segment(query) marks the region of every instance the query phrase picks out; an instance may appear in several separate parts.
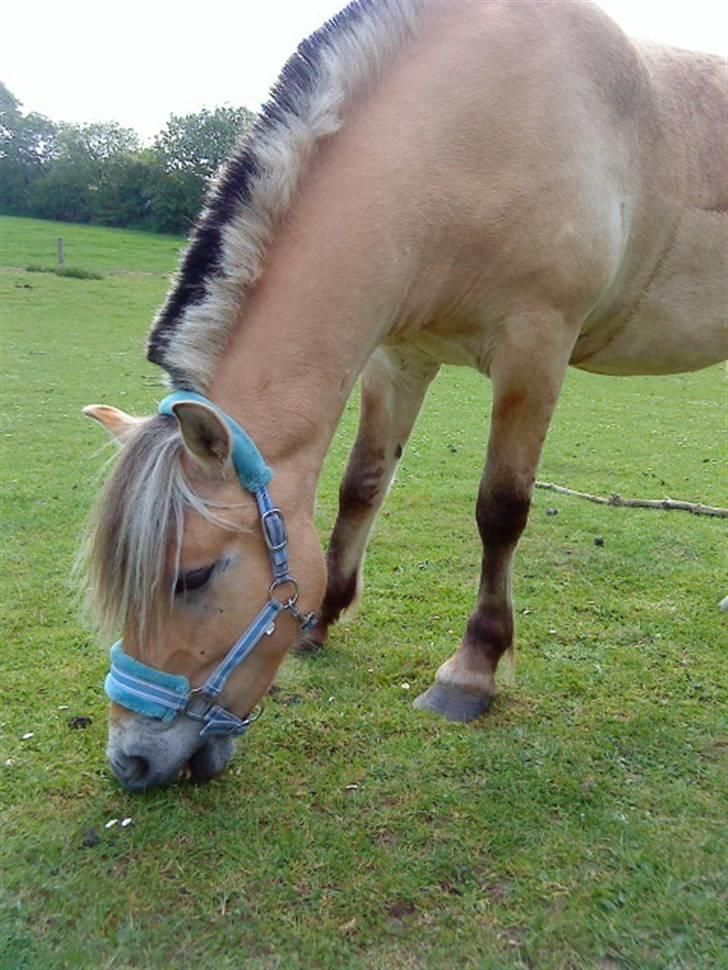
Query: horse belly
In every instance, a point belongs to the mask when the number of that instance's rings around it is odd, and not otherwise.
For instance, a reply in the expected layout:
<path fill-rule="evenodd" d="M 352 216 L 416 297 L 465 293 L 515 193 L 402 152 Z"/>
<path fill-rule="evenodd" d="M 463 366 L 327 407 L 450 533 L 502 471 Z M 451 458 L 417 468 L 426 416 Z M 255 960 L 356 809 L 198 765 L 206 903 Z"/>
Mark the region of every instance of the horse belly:
<path fill-rule="evenodd" d="M 635 298 L 623 324 L 614 329 L 608 328 L 611 335 L 586 356 L 575 354 L 572 364 L 584 370 L 613 375 L 662 374 L 696 370 L 725 359 L 728 348 L 727 310 L 728 302 L 726 213 L 690 209 L 679 221 L 672 238 L 645 285 Z M 590 343 L 597 334 L 590 333 Z"/>

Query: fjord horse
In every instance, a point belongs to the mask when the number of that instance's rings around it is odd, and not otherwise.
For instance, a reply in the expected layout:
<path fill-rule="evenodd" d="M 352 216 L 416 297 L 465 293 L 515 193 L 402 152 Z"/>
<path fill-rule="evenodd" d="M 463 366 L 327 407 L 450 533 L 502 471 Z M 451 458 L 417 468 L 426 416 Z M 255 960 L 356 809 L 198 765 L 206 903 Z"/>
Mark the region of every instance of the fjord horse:
<path fill-rule="evenodd" d="M 296 579 L 297 611 L 281 612 L 228 677 L 216 701 L 242 725 L 265 693 L 289 647 L 324 643 L 332 625 L 358 594 L 368 536 L 431 380 L 443 362 L 475 367 L 494 384 L 490 437 L 475 513 L 484 548 L 480 591 L 460 644 L 415 706 L 464 722 L 486 712 L 494 693 L 496 666 L 513 641 L 510 565 L 526 520 L 542 446 L 568 365 L 607 375 L 664 374 L 704 367 L 725 357 L 726 257 L 726 69 L 722 59 L 633 41 L 591 3 L 360 0 L 303 43 L 285 68 L 269 102 L 212 189 L 150 338 L 149 358 L 165 370 L 177 395 L 161 414 L 139 420 L 104 405 L 86 409 L 121 443 L 119 458 L 96 507 L 87 542 L 88 588 L 104 628 L 123 628 L 124 673 L 149 671 L 199 689 L 269 599 L 271 538 L 261 536 L 260 511 L 242 486 L 230 416 L 242 426 L 272 471 L 271 496 L 287 522 L 290 575 Z M 108 754 L 115 775 L 130 790 L 168 783 L 187 767 L 201 781 L 219 772 L 233 750 L 229 734 L 202 734 L 192 716 L 159 717 L 113 698 Z M 312 520 L 319 472 L 347 398 L 361 375 L 361 424 L 341 489 L 339 511 L 325 562 Z M 300 618 L 315 610 L 319 620 L 300 634 Z"/>

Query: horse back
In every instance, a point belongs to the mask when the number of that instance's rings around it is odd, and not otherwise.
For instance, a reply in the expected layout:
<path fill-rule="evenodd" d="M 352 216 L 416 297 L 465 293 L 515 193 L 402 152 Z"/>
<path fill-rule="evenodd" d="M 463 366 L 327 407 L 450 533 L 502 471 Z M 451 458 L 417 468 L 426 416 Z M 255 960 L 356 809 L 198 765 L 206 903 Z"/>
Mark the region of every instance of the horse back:
<path fill-rule="evenodd" d="M 411 157 L 416 143 L 422 156 L 411 160 L 428 196 L 431 254 L 416 288 L 444 306 L 423 337 L 433 346 L 452 335 L 473 344 L 473 319 L 488 336 L 520 302 L 550 301 L 580 323 L 572 364 L 606 373 L 660 373 L 702 367 L 724 357 L 726 164 L 725 149 L 725 65 L 720 58 L 632 41 L 593 4 L 527 3 L 437 4 L 424 33 L 422 55 L 390 80 L 410 105 L 417 87 L 437 119 L 436 131 L 424 134 L 417 109 L 402 124 L 399 145 Z M 468 292 L 467 300 L 441 298 L 444 293 Z"/>

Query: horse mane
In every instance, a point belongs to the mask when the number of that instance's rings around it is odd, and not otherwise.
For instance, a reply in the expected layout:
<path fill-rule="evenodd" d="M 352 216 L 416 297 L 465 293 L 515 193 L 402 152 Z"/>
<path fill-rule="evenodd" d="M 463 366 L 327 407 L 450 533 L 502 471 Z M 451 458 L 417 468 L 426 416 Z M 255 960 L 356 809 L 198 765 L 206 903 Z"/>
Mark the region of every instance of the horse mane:
<path fill-rule="evenodd" d="M 114 636 L 132 616 L 142 637 L 155 609 L 171 601 L 177 576 L 185 513 L 191 510 L 221 527 L 235 529 L 192 489 L 181 463 L 184 446 L 176 418 L 157 415 L 145 420 L 126 438 L 89 518 L 75 571 L 81 578 L 89 609 L 104 637 Z M 172 547 L 175 567 L 164 596 L 160 596 L 165 578 L 167 553 Z"/>
<path fill-rule="evenodd" d="M 209 191 L 202 214 L 193 229 L 172 286 L 149 335 L 148 359 L 166 370 L 173 388 L 205 392 L 224 351 L 230 331 L 260 273 L 273 233 L 289 209 L 318 142 L 341 128 L 346 109 L 370 90 L 396 52 L 415 31 L 422 5 L 416 0 L 356 0 L 304 42 L 285 65 L 269 100 Z M 176 579 L 185 515 L 190 510 L 223 527 L 233 527 L 192 489 L 182 467 L 183 444 L 176 419 L 160 415 L 143 420 L 125 441 L 89 519 L 76 570 L 99 629 L 106 636 L 113 635 L 132 617 L 142 637 L 157 608 L 170 601 Z M 170 547 L 174 555 L 174 575 L 169 577 L 166 565 Z"/>
<path fill-rule="evenodd" d="M 204 393 L 211 381 L 233 325 L 260 273 L 274 230 L 287 213 L 319 141 L 340 130 L 346 109 L 370 90 L 396 52 L 415 31 L 423 5 L 414 0 L 356 0 L 304 41 L 285 65 L 266 105 L 209 191 L 204 209 L 193 229 L 167 298 L 156 318 L 148 342 L 148 359 L 166 370 L 172 387 Z"/>

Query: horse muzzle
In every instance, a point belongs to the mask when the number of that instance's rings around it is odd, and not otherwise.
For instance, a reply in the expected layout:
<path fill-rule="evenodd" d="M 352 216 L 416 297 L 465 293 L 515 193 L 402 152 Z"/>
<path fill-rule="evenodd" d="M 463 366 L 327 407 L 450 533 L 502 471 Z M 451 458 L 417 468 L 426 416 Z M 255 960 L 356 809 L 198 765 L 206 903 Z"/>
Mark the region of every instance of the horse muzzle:
<path fill-rule="evenodd" d="M 121 720 L 111 722 L 107 752 L 108 762 L 115 777 L 124 789 L 131 792 L 140 792 L 172 784 L 186 776 L 195 784 L 203 784 L 218 775 L 229 761 L 234 751 L 234 740 L 228 735 L 200 736 L 198 722 L 182 715 L 168 723 L 158 722 L 134 713 Z"/>

